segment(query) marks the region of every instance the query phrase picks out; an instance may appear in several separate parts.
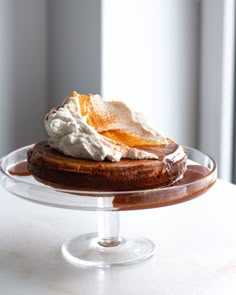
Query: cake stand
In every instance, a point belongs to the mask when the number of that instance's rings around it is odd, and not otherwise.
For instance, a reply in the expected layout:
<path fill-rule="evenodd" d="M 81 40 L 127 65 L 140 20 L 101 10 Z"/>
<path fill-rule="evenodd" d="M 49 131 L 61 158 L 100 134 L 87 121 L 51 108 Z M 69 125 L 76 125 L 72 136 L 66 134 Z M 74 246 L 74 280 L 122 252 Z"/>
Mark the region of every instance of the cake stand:
<path fill-rule="evenodd" d="M 39 204 L 70 209 L 83 210 L 91 210 L 97 212 L 97 232 L 89 234 L 82 235 L 65 242 L 62 246 L 62 252 L 64 257 L 73 264 L 94 267 L 98 267 L 102 268 L 114 266 L 123 266 L 142 261 L 152 256 L 155 250 L 155 246 L 153 242 L 144 237 L 136 236 L 121 236 L 119 229 L 119 211 L 124 210 L 134 210 L 160 207 L 175 204 L 189 200 L 203 194 L 216 182 L 217 174 L 216 163 L 211 157 L 197 150 L 186 147 L 188 155 L 188 165 L 186 177 L 174 184 L 165 187 L 145 190 L 104 192 L 100 191 L 85 191 L 58 189 L 47 186 L 36 181 L 32 176 L 14 175 L 8 171 L 19 163 L 26 162 L 27 156 L 27 151 L 33 146 L 26 146 L 15 151 L 2 158 L 0 162 L 0 181 L 3 187 L 11 193 L 19 197 Z"/>

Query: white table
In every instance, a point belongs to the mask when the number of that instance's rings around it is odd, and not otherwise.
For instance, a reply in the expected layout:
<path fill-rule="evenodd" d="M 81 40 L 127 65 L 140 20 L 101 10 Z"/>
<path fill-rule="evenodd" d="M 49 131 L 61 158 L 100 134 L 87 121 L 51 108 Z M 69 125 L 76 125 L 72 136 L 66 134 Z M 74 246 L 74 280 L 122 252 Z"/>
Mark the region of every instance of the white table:
<path fill-rule="evenodd" d="M 203 196 L 181 204 L 155 209 L 125 212 L 121 212 L 121 233 L 140 233 L 152 239 L 157 245 L 156 254 L 150 259 L 144 262 L 126 267 L 118 267 L 104 270 L 74 267 L 63 259 L 60 248 L 63 241 L 79 234 L 96 231 L 96 213 L 53 208 L 39 205 L 25 201 L 11 195 L 0 186 L 1 205 L 0 210 L 0 294 L 13 295 L 28 295 L 93 294 L 126 294 L 133 295 L 150 294 L 199 295 L 236 294 L 236 186 L 222 181 L 218 180 L 215 186 Z"/>

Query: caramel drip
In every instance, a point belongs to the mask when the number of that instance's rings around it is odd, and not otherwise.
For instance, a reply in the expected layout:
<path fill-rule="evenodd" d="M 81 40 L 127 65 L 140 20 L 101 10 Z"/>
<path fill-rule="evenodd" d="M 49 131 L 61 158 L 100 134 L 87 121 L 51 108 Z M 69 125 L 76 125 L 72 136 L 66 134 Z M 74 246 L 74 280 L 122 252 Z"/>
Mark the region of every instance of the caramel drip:
<path fill-rule="evenodd" d="M 13 166 L 8 170 L 9 174 L 17 176 L 28 176 L 32 174 L 28 171 L 27 165 L 27 161 L 22 161 L 24 162 L 20 162 Z"/>

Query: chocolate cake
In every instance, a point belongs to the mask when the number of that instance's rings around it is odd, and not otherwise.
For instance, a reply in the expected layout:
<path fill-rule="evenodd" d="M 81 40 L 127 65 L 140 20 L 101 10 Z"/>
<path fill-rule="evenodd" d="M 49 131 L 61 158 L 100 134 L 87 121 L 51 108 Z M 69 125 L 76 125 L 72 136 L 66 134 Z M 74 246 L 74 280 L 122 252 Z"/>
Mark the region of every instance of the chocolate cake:
<path fill-rule="evenodd" d="M 159 146 L 151 147 L 147 148 L 139 148 L 147 151 L 151 151 L 158 156 L 157 160 L 144 159 L 138 160 L 122 159 L 118 162 L 103 161 L 99 162 L 70 157 L 50 147 L 46 141 L 36 144 L 28 153 L 28 169 L 37 180 L 51 186 L 58 188 L 85 190 L 118 191 L 147 189 L 169 185 L 180 179 L 185 171 L 187 158 L 186 154 L 182 152 L 182 147 L 173 143 Z"/>

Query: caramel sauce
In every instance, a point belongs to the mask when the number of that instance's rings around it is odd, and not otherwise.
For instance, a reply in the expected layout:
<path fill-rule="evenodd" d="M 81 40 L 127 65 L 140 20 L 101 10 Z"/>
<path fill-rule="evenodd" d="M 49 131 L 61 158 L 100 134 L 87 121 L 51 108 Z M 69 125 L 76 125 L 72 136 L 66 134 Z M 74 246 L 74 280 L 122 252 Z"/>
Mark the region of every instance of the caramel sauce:
<path fill-rule="evenodd" d="M 173 184 L 172 186 L 176 186 L 181 185 L 188 184 L 195 181 L 199 180 L 207 176 L 210 172 L 210 171 L 208 168 L 201 165 L 189 165 L 188 164 L 187 169 L 182 178 Z"/>
<path fill-rule="evenodd" d="M 215 182 L 203 179 L 211 173 L 209 169 L 201 165 L 188 165 L 187 169 L 182 178 L 173 184 L 168 186 L 173 188 L 169 191 L 156 190 L 151 190 L 147 193 L 144 192 L 142 196 L 136 194 L 122 195 L 116 195 L 113 201 L 113 206 L 120 210 L 133 210 L 153 208 L 172 205 L 187 201 L 201 195 L 209 189 Z M 184 193 L 182 193 L 182 189 L 183 185 L 187 185 L 184 189 Z"/>
<path fill-rule="evenodd" d="M 28 171 L 27 165 L 27 161 L 23 161 L 21 162 L 20 162 L 13 166 L 8 170 L 9 174 L 17 176 L 28 176 L 32 174 Z"/>

